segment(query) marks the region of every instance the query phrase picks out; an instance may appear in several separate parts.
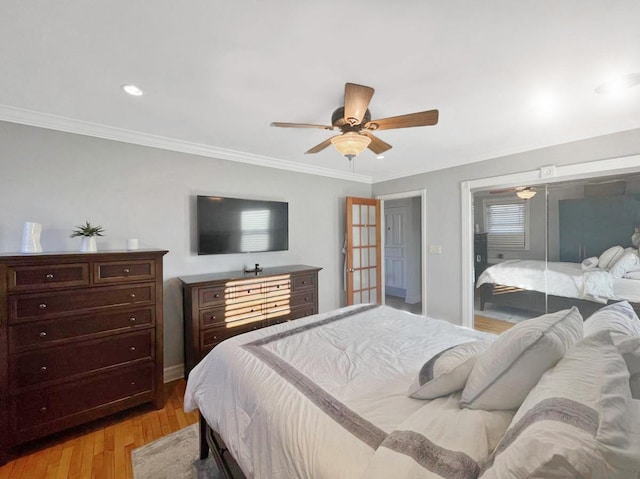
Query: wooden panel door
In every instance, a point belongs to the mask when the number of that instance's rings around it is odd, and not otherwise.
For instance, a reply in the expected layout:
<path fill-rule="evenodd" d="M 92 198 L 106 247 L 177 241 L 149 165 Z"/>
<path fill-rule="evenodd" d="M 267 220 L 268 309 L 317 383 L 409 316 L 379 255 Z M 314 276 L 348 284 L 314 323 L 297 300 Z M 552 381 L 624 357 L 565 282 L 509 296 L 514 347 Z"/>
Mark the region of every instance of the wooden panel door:
<path fill-rule="evenodd" d="M 346 229 L 347 233 L 347 304 L 374 303 L 380 304 L 382 300 L 381 279 L 381 255 L 380 200 L 365 198 L 347 197 L 346 213 L 347 221 Z"/>

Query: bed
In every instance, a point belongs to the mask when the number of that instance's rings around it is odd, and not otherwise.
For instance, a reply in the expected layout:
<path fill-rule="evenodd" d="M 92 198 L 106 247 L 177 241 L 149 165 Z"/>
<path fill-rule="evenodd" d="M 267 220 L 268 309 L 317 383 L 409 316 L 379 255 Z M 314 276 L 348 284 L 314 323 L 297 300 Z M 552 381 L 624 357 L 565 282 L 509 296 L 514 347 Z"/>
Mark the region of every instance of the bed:
<path fill-rule="evenodd" d="M 385 479 L 389 477 L 434 478 L 476 478 L 507 431 L 516 412 L 508 409 L 488 410 L 460 408 L 460 390 L 428 401 L 407 396 L 408 387 L 429 363 L 448 351 L 470 344 L 493 343 L 502 337 L 457 326 L 445 321 L 424 317 L 378 305 L 356 305 L 231 337 L 217 346 L 190 373 L 185 394 L 185 411 L 199 409 L 201 416 L 201 459 L 211 450 L 225 478 L 352 478 Z M 640 465 L 634 464 L 633 475 L 620 477 L 635 477 Z"/>
<path fill-rule="evenodd" d="M 606 270 L 595 268 L 588 270 L 583 269 L 581 263 L 559 262 L 550 262 L 535 260 L 509 260 L 491 266 L 481 273 L 476 284 L 480 298 L 480 309 L 484 311 L 486 303 L 516 307 L 540 314 L 569 308 L 576 305 L 585 319 L 606 304 L 626 300 L 633 306 L 635 310 L 640 312 L 640 280 L 621 277 L 616 277 Z"/>

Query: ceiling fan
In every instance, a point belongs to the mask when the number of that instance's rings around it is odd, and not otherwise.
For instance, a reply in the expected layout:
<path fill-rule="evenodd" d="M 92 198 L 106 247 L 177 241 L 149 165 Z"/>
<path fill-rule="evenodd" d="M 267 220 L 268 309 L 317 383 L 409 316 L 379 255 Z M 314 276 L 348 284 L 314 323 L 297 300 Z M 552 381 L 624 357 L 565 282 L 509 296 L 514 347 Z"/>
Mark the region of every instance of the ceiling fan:
<path fill-rule="evenodd" d="M 490 194 L 494 194 L 515 193 L 520 199 L 529 199 L 535 196 L 536 192 L 535 187 L 529 186 L 522 186 L 516 187 L 502 189 L 492 190 L 489 191 Z"/>
<path fill-rule="evenodd" d="M 317 128 L 329 130 L 340 130 L 341 134 L 332 137 L 317 145 L 305 152 L 306 154 L 317 153 L 323 150 L 331 144 L 342 154 L 350 160 L 366 149 L 367 147 L 375 153 L 380 154 L 392 148 L 392 146 L 373 135 L 371 131 L 435 125 L 438 121 L 438 110 L 432 110 L 373 120 L 368 107 L 374 92 L 374 88 L 351 83 L 345 83 L 344 106 L 338 108 L 332 113 L 331 126 L 301 123 L 294 123 L 272 122 L 270 126 L 279 127 L 304 128 Z"/>

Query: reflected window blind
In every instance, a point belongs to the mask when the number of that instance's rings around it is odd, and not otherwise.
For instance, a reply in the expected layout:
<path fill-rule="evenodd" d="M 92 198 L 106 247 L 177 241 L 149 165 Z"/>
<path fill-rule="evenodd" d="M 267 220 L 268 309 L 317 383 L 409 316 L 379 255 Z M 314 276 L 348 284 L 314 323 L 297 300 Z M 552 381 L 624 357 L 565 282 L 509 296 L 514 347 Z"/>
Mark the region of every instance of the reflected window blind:
<path fill-rule="evenodd" d="M 523 200 L 510 200 L 506 201 L 495 201 L 487 202 L 485 207 L 486 217 L 487 244 L 488 248 L 525 249 L 527 245 L 526 231 L 527 233 L 527 203 Z"/>

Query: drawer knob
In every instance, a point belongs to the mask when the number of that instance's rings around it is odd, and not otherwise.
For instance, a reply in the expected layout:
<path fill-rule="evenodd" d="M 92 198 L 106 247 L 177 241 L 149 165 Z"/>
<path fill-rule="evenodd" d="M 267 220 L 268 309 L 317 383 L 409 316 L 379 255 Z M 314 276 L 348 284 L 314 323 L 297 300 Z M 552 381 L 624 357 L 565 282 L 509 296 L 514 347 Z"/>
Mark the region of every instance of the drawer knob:
<path fill-rule="evenodd" d="M 303 280 L 302 283 L 302 284 L 306 284 L 307 282 Z"/>
<path fill-rule="evenodd" d="M 129 348 L 131 352 L 132 350 L 132 352 L 135 351 L 136 351 L 136 347 L 134 346 L 133 346 Z"/>
<path fill-rule="evenodd" d="M 135 381 L 132 381 L 131 384 L 131 386 L 135 386 L 136 385 Z"/>
<path fill-rule="evenodd" d="M 275 304 L 274 307 L 278 307 L 278 304 Z"/>
<path fill-rule="evenodd" d="M 41 366 L 40 369 L 41 372 L 46 372 L 48 368 L 45 366 Z"/>
<path fill-rule="evenodd" d="M 255 309 L 253 308 L 249 311 L 251 312 L 255 312 Z"/>
<path fill-rule="evenodd" d="M 219 294 L 214 294 L 214 298 L 219 298 L 220 297 Z"/>
<path fill-rule="evenodd" d="M 45 338 L 47 335 L 48 334 L 44 331 L 43 331 L 39 333 L 39 335 L 41 338 Z"/>
<path fill-rule="evenodd" d="M 129 320 L 131 323 L 135 323 L 136 319 L 135 317 L 130 317 Z"/>
<path fill-rule="evenodd" d="M 279 289 L 281 285 L 277 285 L 276 288 Z"/>
<path fill-rule="evenodd" d="M 124 274 L 128 274 L 130 273 L 130 269 L 128 268 L 124 268 L 123 271 Z"/>
<path fill-rule="evenodd" d="M 132 298 L 132 299 L 136 297 L 136 294 L 134 293 L 130 293 L 130 298 Z"/>
<path fill-rule="evenodd" d="M 47 408 L 45 407 L 41 407 L 40 410 L 41 413 L 45 413 L 47 410 Z"/>
<path fill-rule="evenodd" d="M 246 293 L 251 293 L 252 290 L 250 289 L 246 291 L 248 292 Z"/>
<path fill-rule="evenodd" d="M 214 335 L 213 338 L 215 341 L 217 338 L 217 336 Z"/>
<path fill-rule="evenodd" d="M 49 280 L 54 279 L 54 274 L 50 273 L 49 273 L 44 277 Z"/>
<path fill-rule="evenodd" d="M 39 304 L 38 308 L 41 310 L 45 310 L 47 307 L 48 306 L 44 303 L 40 303 L 42 304 Z"/>

